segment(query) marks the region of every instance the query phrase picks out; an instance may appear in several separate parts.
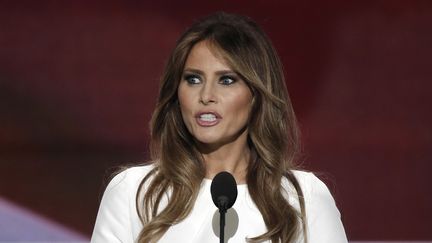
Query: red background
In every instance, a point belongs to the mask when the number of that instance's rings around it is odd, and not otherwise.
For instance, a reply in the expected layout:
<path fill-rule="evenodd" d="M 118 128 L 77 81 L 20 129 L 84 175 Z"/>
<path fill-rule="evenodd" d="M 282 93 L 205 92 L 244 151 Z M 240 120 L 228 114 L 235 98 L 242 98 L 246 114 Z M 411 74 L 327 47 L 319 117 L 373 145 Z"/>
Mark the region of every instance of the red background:
<path fill-rule="evenodd" d="M 272 39 L 284 63 L 288 87 L 304 133 L 304 167 L 320 174 L 335 195 L 350 240 L 432 240 L 432 193 L 430 176 L 432 157 L 432 122 L 430 93 L 432 88 L 432 4 L 426 1 L 217 1 L 209 4 L 202 1 L 136 1 L 40 1 L 0 1 L 0 195 L 90 236 L 105 178 L 118 166 L 146 160 L 148 152 L 148 122 L 155 103 L 159 78 L 166 59 L 178 36 L 193 20 L 218 10 L 249 15 L 259 23 Z"/>

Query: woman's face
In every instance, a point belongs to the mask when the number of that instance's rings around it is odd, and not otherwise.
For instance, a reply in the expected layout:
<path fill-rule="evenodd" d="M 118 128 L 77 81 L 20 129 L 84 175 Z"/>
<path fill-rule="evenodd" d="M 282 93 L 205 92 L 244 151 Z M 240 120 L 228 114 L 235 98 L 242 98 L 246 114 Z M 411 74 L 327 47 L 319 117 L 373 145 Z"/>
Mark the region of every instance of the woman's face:
<path fill-rule="evenodd" d="M 202 145 L 216 148 L 220 146 L 234 142 L 242 141 L 246 142 L 247 134 L 247 125 L 252 105 L 252 94 L 249 88 L 243 80 L 226 64 L 224 60 L 213 54 L 206 41 L 201 41 L 192 48 L 186 61 L 181 81 L 178 90 L 178 95 L 181 112 L 185 125 L 194 138 Z"/>

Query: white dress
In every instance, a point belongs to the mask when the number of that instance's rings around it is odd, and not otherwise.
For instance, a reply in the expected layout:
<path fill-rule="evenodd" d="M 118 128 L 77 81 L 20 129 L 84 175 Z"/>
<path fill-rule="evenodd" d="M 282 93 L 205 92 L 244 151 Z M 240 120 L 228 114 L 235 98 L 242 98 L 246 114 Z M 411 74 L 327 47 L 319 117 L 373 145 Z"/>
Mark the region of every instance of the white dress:
<path fill-rule="evenodd" d="M 135 200 L 138 186 L 142 179 L 154 167 L 151 165 L 128 168 L 113 178 L 105 190 L 100 206 L 91 240 L 94 243 L 121 242 L 136 242 L 143 225 L 137 215 Z M 295 176 L 299 182 L 304 194 L 307 220 L 308 243 L 346 243 L 347 240 L 337 207 L 326 185 L 310 172 L 294 171 Z M 164 243 L 182 242 L 195 243 L 219 243 L 219 216 L 217 208 L 212 202 L 210 190 L 211 180 L 204 179 L 201 185 L 200 191 L 191 214 L 183 221 L 170 227 L 159 242 Z M 233 208 L 228 211 L 226 216 L 225 237 L 225 242 L 231 243 L 238 242 L 246 242 L 246 238 L 254 237 L 266 232 L 266 226 L 259 211 L 250 196 L 246 185 L 238 185 L 238 196 Z M 299 203 L 293 188 L 284 178 L 283 185 L 289 195 L 289 203 L 299 211 Z M 166 201 L 162 201 L 161 207 L 165 206 Z M 302 243 L 302 238 L 297 241 Z"/>

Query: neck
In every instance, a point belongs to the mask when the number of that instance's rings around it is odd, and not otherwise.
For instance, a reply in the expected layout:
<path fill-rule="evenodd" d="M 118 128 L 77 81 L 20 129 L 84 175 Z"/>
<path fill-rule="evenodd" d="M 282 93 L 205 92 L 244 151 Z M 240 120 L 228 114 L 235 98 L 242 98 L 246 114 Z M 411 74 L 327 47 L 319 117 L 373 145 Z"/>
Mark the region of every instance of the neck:
<path fill-rule="evenodd" d="M 247 169 L 248 167 L 250 156 L 250 150 L 247 144 L 247 133 L 244 133 L 233 142 L 214 147 L 213 145 L 213 149 L 208 149 L 209 146 L 205 146 L 208 148 L 201 150 L 203 156 L 206 169 L 206 178 L 212 179 L 216 174 L 222 171 L 226 171 L 231 173 L 236 180 L 237 184 L 245 184 L 246 182 Z"/>

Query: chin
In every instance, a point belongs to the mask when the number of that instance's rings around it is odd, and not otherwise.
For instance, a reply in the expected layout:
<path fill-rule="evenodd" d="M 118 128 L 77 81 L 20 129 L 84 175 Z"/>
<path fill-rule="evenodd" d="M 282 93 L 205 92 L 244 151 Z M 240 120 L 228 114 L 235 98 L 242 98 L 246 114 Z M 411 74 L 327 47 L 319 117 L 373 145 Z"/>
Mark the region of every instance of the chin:
<path fill-rule="evenodd" d="M 207 136 L 200 135 L 202 136 L 197 135 L 199 136 L 194 136 L 196 141 L 199 143 L 203 145 L 213 145 L 222 143 L 223 140 L 219 137 L 217 136 L 205 135 Z"/>
<path fill-rule="evenodd" d="M 199 143 L 204 144 L 208 144 L 208 145 L 212 144 L 216 144 L 220 141 L 218 139 L 205 137 L 206 138 L 202 137 L 196 137 L 196 139 Z"/>

